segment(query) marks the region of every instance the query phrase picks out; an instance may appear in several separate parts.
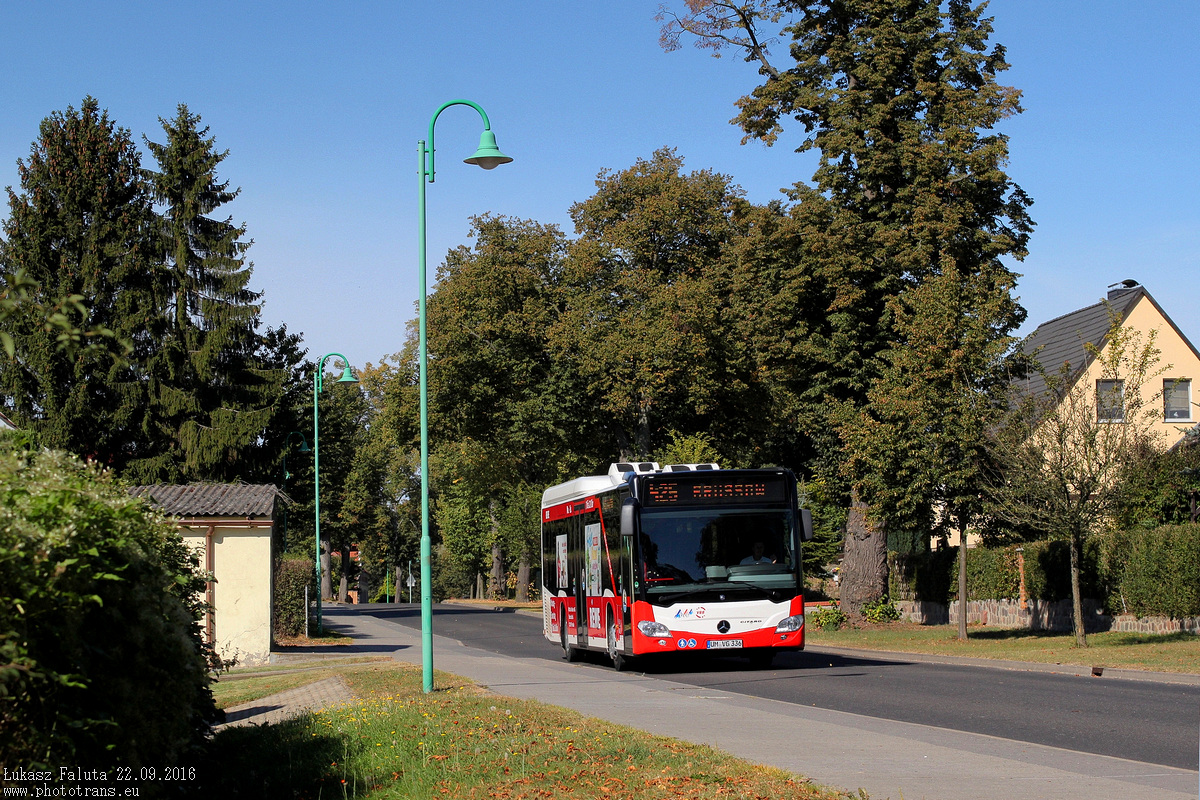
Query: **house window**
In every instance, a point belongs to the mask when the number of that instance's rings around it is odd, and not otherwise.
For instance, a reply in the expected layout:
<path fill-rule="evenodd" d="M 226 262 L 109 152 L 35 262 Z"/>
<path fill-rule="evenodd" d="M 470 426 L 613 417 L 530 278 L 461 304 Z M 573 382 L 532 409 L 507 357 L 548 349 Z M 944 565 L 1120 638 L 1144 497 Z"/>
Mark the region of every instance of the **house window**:
<path fill-rule="evenodd" d="M 1192 417 L 1191 412 L 1191 402 L 1190 379 L 1165 379 L 1163 388 L 1164 408 L 1164 419 L 1168 421 L 1177 420 L 1190 421 Z"/>
<path fill-rule="evenodd" d="M 1097 418 L 1099 422 L 1125 422 L 1125 412 L 1123 398 L 1123 380 L 1097 380 Z"/>

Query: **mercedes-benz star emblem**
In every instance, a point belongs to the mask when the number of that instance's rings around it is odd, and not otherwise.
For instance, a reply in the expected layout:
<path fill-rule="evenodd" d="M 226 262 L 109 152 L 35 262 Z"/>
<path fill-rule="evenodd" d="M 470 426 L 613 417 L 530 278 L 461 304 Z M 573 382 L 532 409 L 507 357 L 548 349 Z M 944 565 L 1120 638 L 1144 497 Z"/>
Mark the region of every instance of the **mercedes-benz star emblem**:
<path fill-rule="evenodd" d="M 731 626 L 728 621 L 723 620 L 718 623 L 717 628 L 718 632 L 724 634 L 729 632 Z"/>

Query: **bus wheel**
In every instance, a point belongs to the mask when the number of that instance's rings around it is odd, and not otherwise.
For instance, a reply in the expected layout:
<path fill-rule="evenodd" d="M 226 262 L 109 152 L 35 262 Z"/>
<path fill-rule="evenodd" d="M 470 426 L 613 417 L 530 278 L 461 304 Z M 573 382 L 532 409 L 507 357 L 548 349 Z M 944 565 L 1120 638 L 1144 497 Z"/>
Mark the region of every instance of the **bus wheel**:
<path fill-rule="evenodd" d="M 611 610 L 608 615 L 607 634 L 607 652 L 615 671 L 621 672 L 625 665 L 625 656 L 617 649 L 617 630 Z"/>
<path fill-rule="evenodd" d="M 571 647 L 568 641 L 568 635 L 564 624 L 560 626 L 561 645 L 563 650 L 562 658 L 568 662 L 573 662 L 577 660 L 577 652 L 575 648 Z"/>

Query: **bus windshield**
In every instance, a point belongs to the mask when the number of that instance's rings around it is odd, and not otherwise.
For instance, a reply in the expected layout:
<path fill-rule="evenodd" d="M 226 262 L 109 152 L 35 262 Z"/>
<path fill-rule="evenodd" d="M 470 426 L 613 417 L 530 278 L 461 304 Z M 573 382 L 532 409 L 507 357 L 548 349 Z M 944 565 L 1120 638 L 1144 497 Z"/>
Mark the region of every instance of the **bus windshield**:
<path fill-rule="evenodd" d="M 797 553 L 792 512 L 785 508 L 731 507 L 708 506 L 694 508 L 642 509 L 640 542 L 642 569 L 648 596 L 685 595 L 692 591 L 748 589 L 754 587 L 763 590 L 795 590 L 797 586 Z"/>

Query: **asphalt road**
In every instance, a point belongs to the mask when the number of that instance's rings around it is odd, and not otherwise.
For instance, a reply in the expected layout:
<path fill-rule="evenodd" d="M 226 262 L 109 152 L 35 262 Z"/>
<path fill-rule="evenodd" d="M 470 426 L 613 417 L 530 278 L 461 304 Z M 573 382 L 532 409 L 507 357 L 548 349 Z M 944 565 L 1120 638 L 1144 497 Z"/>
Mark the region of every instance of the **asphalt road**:
<path fill-rule="evenodd" d="M 682 683 L 772 700 L 991 736 L 1143 762 L 1195 770 L 1200 742 L 1200 686 L 1056 674 L 1043 670 L 1027 671 L 829 654 L 816 649 L 778 655 L 772 668 L 753 670 L 744 659 L 733 657 L 634 663 L 631 668 Z M 435 633 L 453 638 L 468 646 L 509 656 L 558 660 L 562 650 L 542 637 L 540 616 L 451 605 L 438 605 L 433 612 Z M 361 609 L 382 620 L 419 629 L 420 616 L 418 608 L 375 606 Z M 586 659 L 597 673 L 612 672 L 608 659 L 599 655 Z"/>

